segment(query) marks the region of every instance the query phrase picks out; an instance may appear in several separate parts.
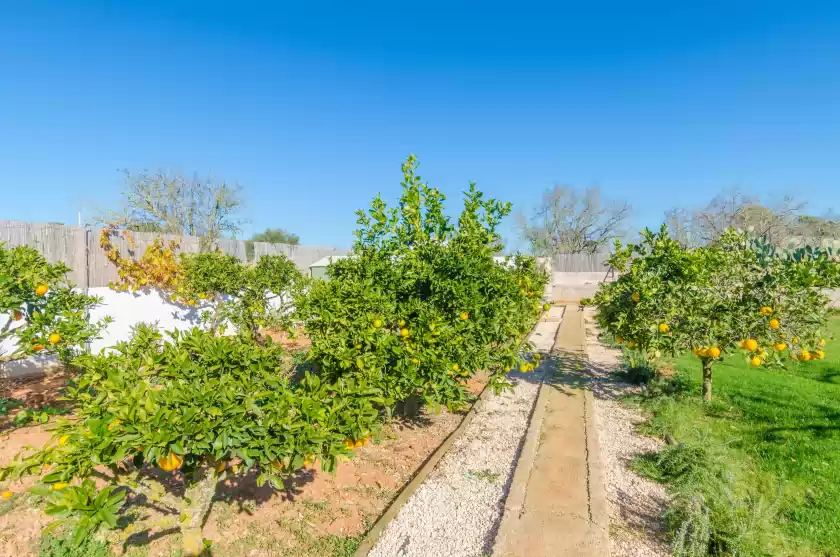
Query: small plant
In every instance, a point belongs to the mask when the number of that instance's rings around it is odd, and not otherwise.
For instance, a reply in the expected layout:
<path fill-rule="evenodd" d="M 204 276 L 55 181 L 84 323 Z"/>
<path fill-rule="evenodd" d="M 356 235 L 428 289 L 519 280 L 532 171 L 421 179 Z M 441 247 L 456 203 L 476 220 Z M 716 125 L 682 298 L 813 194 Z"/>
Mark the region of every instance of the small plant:
<path fill-rule="evenodd" d="M 19 399 L 9 398 L 0 398 L 0 416 L 6 416 L 10 411 L 20 407 L 23 403 L 23 401 Z"/>
<path fill-rule="evenodd" d="M 67 533 L 57 536 L 50 534 L 44 535 L 41 540 L 38 557 L 114 557 L 107 543 L 101 540 L 96 540 L 91 538 L 83 539 L 78 545 L 73 538 L 72 533 Z"/>
<path fill-rule="evenodd" d="M 630 383 L 641 385 L 646 385 L 658 376 L 658 371 L 654 362 L 652 362 L 645 352 L 638 351 L 625 348 L 622 353 L 623 364 L 621 370 L 621 375 Z"/>
<path fill-rule="evenodd" d="M 33 422 L 40 424 L 48 424 L 50 417 L 69 414 L 70 410 L 64 408 L 49 406 L 45 406 L 39 409 L 27 409 L 20 412 L 14 417 L 13 421 L 14 425 L 19 427 L 27 425 Z"/>

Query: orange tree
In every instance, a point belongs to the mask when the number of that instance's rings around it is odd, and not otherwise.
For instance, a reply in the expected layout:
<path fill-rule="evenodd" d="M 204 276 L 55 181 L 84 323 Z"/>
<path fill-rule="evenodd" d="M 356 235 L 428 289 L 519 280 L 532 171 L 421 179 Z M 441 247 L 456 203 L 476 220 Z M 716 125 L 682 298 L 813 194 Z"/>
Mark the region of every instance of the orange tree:
<path fill-rule="evenodd" d="M 290 324 L 292 294 L 304 287 L 303 277 L 292 261 L 282 255 L 263 256 L 258 262 L 248 266 L 233 255 L 225 255 L 217 251 L 195 254 L 187 253 L 177 254 L 178 243 L 174 241 L 165 242 L 160 238 L 155 239 L 139 259 L 124 257 L 111 241 L 113 235 L 124 234 L 130 246 L 134 246 L 131 232 L 105 228 L 101 231 L 100 244 L 109 260 L 117 267 L 120 279 L 109 286 L 116 291 L 136 291 L 156 289 L 166 294 L 171 301 L 193 307 L 203 305 L 202 317 L 209 329 L 215 333 L 222 331 L 225 324 L 231 324 L 244 336 L 256 340 L 260 338 L 260 328 L 284 326 Z"/>
<path fill-rule="evenodd" d="M 549 276 L 532 257 L 510 257 L 501 265 L 492 257 L 502 249 L 496 229 L 503 217 L 509 213 L 511 205 L 484 198 L 472 183 L 466 194 L 463 211 L 455 224 L 444 213 L 444 196 L 416 176 L 416 161 L 412 155 L 402 167 L 404 178 L 399 206 L 390 209 L 378 196 L 368 211 L 359 211 L 355 245 L 350 257 L 336 261 L 328 268 L 328 280 L 313 283 L 306 294 L 296 299 L 297 313 L 312 343 L 311 357 L 327 378 L 356 377 L 381 386 L 391 406 L 403 402 L 407 411 L 414 412 L 419 402 L 456 407 L 466 403 L 465 383 L 478 369 L 491 372 L 490 382 L 497 390 L 507 385 L 506 372 L 519 365 L 524 372 L 532 369 L 526 335 L 542 310 L 540 298 Z"/>
<path fill-rule="evenodd" d="M 702 363 L 702 394 L 706 401 L 711 401 L 713 366 L 729 355 L 739 353 L 753 366 L 782 366 L 787 358 L 806 360 L 823 358 L 825 326 L 829 302 L 822 290 L 840 285 L 840 266 L 831 252 L 809 247 L 783 252 L 759 239 L 729 229 L 715 244 L 693 249 L 685 248 L 669 236 L 665 225 L 659 233 L 644 230 L 640 244 L 618 245 L 609 262 L 621 276 L 614 282 L 602 284 L 595 296 L 582 302 L 597 307 L 597 318 L 601 328 L 631 349 L 641 350 L 653 357 L 691 350 Z"/>
<path fill-rule="evenodd" d="M 70 269 L 61 263 L 50 264 L 37 250 L 27 247 L 6 248 L 0 243 L 0 314 L 6 318 L 0 320 L 0 343 L 11 347 L 9 354 L 0 354 L 0 363 L 35 355 L 56 355 L 63 363 L 69 363 L 75 356 L 83 351 L 87 342 L 97 337 L 110 320 L 106 319 L 91 324 L 88 312 L 100 303 L 100 299 L 78 291 L 65 278 Z"/>
<path fill-rule="evenodd" d="M 304 278 L 293 262 L 283 255 L 262 256 L 256 263 L 246 265 L 234 256 L 214 252 L 202 254 L 186 254 L 182 256 L 179 272 L 183 278 L 179 288 L 186 298 L 209 300 L 213 308 L 205 311 L 203 317 L 210 330 L 217 331 L 226 323 L 232 324 L 240 334 L 255 341 L 260 339 L 260 329 L 274 327 L 288 328 L 291 324 L 294 295 L 303 291 L 305 284 Z"/>
<path fill-rule="evenodd" d="M 172 333 L 165 339 L 152 327 L 140 326 L 131 341 L 120 343 L 111 353 L 82 356 L 75 361 L 81 370 L 77 383 L 66 392 L 76 409 L 73 421 L 61 420 L 54 432 L 53 441 L 37 453 L 23 456 L 0 472 L 0 479 L 49 471 L 34 492 L 47 497 L 47 513 L 73 522 L 77 542 L 91 536 L 106 536 L 117 523 L 117 515 L 124 510 L 126 493 L 141 495 L 174 514 L 171 526 L 182 530 L 184 555 L 200 555 L 204 550 L 202 528 L 220 480 L 255 472 L 259 486 L 267 482 L 280 489 L 283 478 L 318 462 L 323 470 L 333 471 L 339 459 L 352 456 L 352 447 L 363 443 L 379 425 L 380 392 L 356 378 L 343 379 L 330 383 L 310 374 L 294 383 L 288 361 L 279 345 L 260 345 L 238 336 L 215 336 L 199 329 Z M 106 488 L 97 491 L 93 477 L 108 482 Z M 170 489 L 180 482 L 182 489 Z M 173 476 L 161 478 L 161 472 Z"/>

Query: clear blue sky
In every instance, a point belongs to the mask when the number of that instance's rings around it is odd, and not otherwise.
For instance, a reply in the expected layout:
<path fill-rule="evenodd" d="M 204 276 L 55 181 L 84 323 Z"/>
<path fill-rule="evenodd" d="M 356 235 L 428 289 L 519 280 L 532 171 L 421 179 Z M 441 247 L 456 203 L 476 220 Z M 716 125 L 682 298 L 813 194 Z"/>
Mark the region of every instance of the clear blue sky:
<path fill-rule="evenodd" d="M 0 219 L 75 222 L 77 206 L 90 218 L 93 207 L 116 205 L 122 180 L 116 169 L 175 168 L 239 182 L 246 188 L 248 232 L 278 225 L 300 234 L 304 243 L 350 246 L 356 210 L 380 191 L 390 200 L 397 194 L 400 161 L 410 152 L 420 156 L 422 175 L 456 200 L 471 178 L 489 194 L 512 202 L 522 211 L 537 202 L 543 190 L 557 183 L 600 186 L 606 195 L 632 201 L 635 226 L 656 225 L 668 206 L 698 204 L 725 187 L 738 186 L 776 196 L 791 191 L 810 202 L 813 214 L 840 207 L 840 2 L 713 0 L 701 2 L 591 1 L 531 3 L 445 2 L 206 2 L 123 0 L 119 2 L 7 0 L 0 9 Z"/>

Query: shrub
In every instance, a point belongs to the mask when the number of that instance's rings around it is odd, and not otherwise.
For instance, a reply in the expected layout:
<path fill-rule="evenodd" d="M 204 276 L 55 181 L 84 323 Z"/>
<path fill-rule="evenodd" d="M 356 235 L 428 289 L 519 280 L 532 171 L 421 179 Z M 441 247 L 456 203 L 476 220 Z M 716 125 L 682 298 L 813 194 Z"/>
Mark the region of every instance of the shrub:
<path fill-rule="evenodd" d="M 83 352 L 88 342 L 97 337 L 111 319 L 104 319 L 92 324 L 89 319 L 89 311 L 101 302 L 99 298 L 79 292 L 65 278 L 70 269 L 61 263 L 49 263 L 37 250 L 27 247 L 6 248 L 0 243 L 0 313 L 8 317 L 0 328 L 0 343 L 8 341 L 16 345 L 10 354 L 0 354 L 0 363 L 36 355 L 54 355 L 67 364 L 77 355 Z"/>
<path fill-rule="evenodd" d="M 139 260 L 123 257 L 110 241 L 112 235 L 122 233 L 133 243 L 130 232 L 105 228 L 102 232 L 100 242 L 108 257 L 118 268 L 120 281 L 110 286 L 117 291 L 134 291 L 156 289 L 167 294 L 171 301 L 193 307 L 202 304 L 211 307 L 202 312 L 203 321 L 214 334 L 221 333 L 227 324 L 233 325 L 240 334 L 255 341 L 260 340 L 260 327 L 289 327 L 294 293 L 303 288 L 303 277 L 292 261 L 282 255 L 263 256 L 257 263 L 247 265 L 233 255 L 225 255 L 217 251 L 196 254 L 186 253 L 177 256 L 178 243 L 173 241 L 166 243 L 161 238 L 155 239 Z"/>
<path fill-rule="evenodd" d="M 88 493 L 88 484 L 68 486 L 72 481 L 97 475 L 97 467 L 106 466 L 110 485 L 130 490 L 174 511 L 183 534 L 185 555 L 195 555 L 203 551 L 201 529 L 219 481 L 227 477 L 252 473 L 258 474 L 257 483 L 281 487 L 283 478 L 319 460 L 322 470 L 333 471 L 339 459 L 351 456 L 354 444 L 363 442 L 377 429 L 382 401 L 378 390 L 352 378 L 329 383 L 309 374 L 298 383 L 291 383 L 286 357 L 281 348 L 268 342 L 264 347 L 239 337 L 216 337 L 199 329 L 170 333 L 166 339 L 150 327 L 140 327 L 130 342 L 120 343 L 108 354 L 82 356 L 75 361 L 82 370 L 76 384 L 70 387 L 66 396 L 76 404 L 76 419 L 59 421 L 51 445 L 3 470 L 2 477 L 38 474 L 44 466 L 50 467 L 41 493 L 74 494 L 62 500 L 62 515 L 73 519 L 77 531 L 112 526 L 108 513 L 94 513 L 100 520 L 91 524 L 91 500 L 110 502 L 110 495 Z M 155 467 L 174 474 L 185 484 L 183 497 L 169 492 L 149 471 Z"/>
<path fill-rule="evenodd" d="M 752 365 L 783 366 L 786 356 L 803 360 L 824 358 L 823 349 L 828 300 L 822 290 L 840 284 L 840 266 L 831 252 L 806 247 L 785 253 L 758 239 L 751 239 L 744 234 L 729 229 L 715 244 L 694 249 L 685 248 L 668 235 L 665 225 L 659 233 L 644 230 L 641 243 L 622 246 L 619 242 L 609 263 L 621 274 L 615 282 L 602 284 L 594 297 L 581 303 L 596 306 L 599 326 L 631 349 L 637 348 L 656 358 L 665 353 L 674 355 L 691 349 L 700 360 L 703 370 L 702 393 L 706 401 L 712 400 L 712 366 L 738 350 Z"/>
<path fill-rule="evenodd" d="M 640 385 L 646 385 L 658 376 L 658 370 L 654 362 L 650 360 L 645 352 L 633 350 L 625 348 L 622 353 L 622 375 L 628 382 Z"/>
<path fill-rule="evenodd" d="M 467 399 L 464 384 L 477 370 L 488 370 L 491 384 L 499 390 L 507 384 L 506 372 L 519 365 L 524 372 L 533 368 L 525 357 L 529 348 L 525 335 L 541 312 L 540 296 L 549 277 L 533 258 L 522 256 L 508 257 L 503 265 L 495 262 L 493 256 L 502 248 L 496 228 L 511 206 L 492 199 L 487 200 L 471 183 L 457 225 L 444 215 L 444 196 L 436 189 L 424 184 L 416 173 L 417 161 L 411 156 L 403 166 L 403 192 L 397 208 L 390 208 L 377 196 L 368 211 L 359 211 L 357 239 L 350 257 L 334 262 L 328 269 L 328 280 L 315 282 L 307 294 L 296 299 L 298 317 L 305 323 L 306 333 L 312 343 L 311 356 L 327 378 L 357 377 L 381 386 L 390 404 L 420 401 L 434 405 L 462 406 Z"/>

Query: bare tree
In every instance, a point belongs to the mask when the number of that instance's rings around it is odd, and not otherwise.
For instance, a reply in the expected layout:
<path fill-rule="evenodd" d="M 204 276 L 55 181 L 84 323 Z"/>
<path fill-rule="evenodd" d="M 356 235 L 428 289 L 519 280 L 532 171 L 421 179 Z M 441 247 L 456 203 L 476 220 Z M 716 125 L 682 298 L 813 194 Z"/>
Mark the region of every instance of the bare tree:
<path fill-rule="evenodd" d="M 212 243 L 224 235 L 238 233 L 243 221 L 236 216 L 242 206 L 241 187 L 212 179 L 194 177 L 189 179 L 180 174 L 168 174 L 164 172 L 151 173 L 144 171 L 135 175 L 124 169 L 125 181 L 122 210 L 112 211 L 109 217 L 100 217 L 98 221 L 111 223 L 130 230 L 197 236 Z"/>
<path fill-rule="evenodd" d="M 625 202 L 603 200 L 599 188 L 588 188 L 582 193 L 574 189 L 562 186 L 556 186 L 544 193 L 541 205 L 534 212 L 530 219 L 519 215 L 519 225 L 522 237 L 529 243 L 532 250 L 537 255 L 550 256 L 562 253 L 595 253 L 603 250 L 606 244 L 625 233 L 625 226 L 631 210 L 630 206 Z"/>
<path fill-rule="evenodd" d="M 763 204 L 759 198 L 747 194 L 736 188 L 717 195 L 702 209 L 692 210 L 676 208 L 666 212 L 666 221 L 678 240 L 688 245 L 695 245 L 715 242 L 726 229 L 731 228 L 747 230 L 758 236 L 764 237 L 770 242 L 780 246 L 787 243 L 789 237 L 794 234 L 793 229 L 799 212 L 804 209 L 805 204 L 787 196 L 773 203 Z"/>
<path fill-rule="evenodd" d="M 840 216 L 830 211 L 821 217 L 805 215 L 798 216 L 793 225 L 792 231 L 795 238 L 794 242 L 799 245 L 808 245 L 828 247 L 836 247 L 840 239 Z"/>

